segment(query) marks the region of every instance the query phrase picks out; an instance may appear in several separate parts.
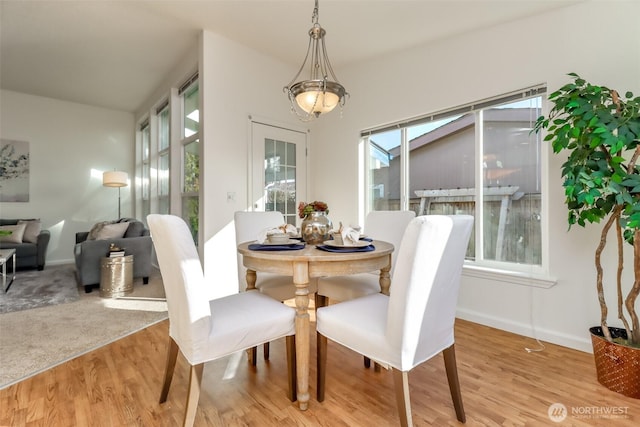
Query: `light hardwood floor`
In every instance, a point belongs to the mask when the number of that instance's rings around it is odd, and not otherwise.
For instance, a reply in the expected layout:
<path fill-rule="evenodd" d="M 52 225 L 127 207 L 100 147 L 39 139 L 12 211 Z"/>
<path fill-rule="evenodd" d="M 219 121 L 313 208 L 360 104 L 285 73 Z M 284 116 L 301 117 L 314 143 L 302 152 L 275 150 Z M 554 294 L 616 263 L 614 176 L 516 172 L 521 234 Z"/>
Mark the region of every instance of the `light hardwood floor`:
<path fill-rule="evenodd" d="M 461 320 L 456 323 L 456 348 L 461 385 L 468 426 L 640 426 L 640 401 L 613 393 L 596 382 L 592 355 L 548 344 L 542 352 L 526 353 L 525 347 L 538 347 L 534 340 Z M 187 382 L 187 367 L 183 359 L 179 358 L 175 377 L 166 404 L 158 404 L 169 322 L 165 321 L 0 391 L 0 426 L 179 426 L 182 420 Z M 363 368 L 361 357 L 333 343 L 329 343 L 326 399 L 322 404 L 315 401 L 315 346 L 312 350 L 311 389 L 312 396 L 308 411 L 301 411 L 286 398 L 286 366 L 284 354 L 284 341 L 272 343 L 270 361 L 265 362 L 260 351 L 257 368 L 249 367 L 245 353 L 206 364 L 196 422 L 197 426 L 391 426 L 398 423 L 391 372 Z M 438 356 L 409 373 L 414 425 L 423 426 L 461 425 L 456 420 L 447 384 L 442 357 Z M 549 405 L 562 402 L 570 414 L 564 422 L 556 424 L 548 417 Z M 602 412 L 613 410 L 626 413 L 624 418 L 602 418 Z"/>

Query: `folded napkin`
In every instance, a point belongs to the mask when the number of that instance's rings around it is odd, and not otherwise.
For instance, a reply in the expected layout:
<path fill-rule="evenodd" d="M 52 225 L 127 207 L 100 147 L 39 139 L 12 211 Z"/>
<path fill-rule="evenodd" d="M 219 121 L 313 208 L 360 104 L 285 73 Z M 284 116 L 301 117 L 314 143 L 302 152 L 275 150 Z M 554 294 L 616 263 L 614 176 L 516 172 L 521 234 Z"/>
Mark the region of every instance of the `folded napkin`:
<path fill-rule="evenodd" d="M 267 240 L 267 236 L 271 234 L 283 234 L 296 235 L 297 231 L 296 227 L 290 224 L 284 224 L 278 227 L 270 227 L 263 230 L 259 233 L 256 239 L 259 244 L 263 244 Z"/>
<path fill-rule="evenodd" d="M 349 226 L 345 227 L 342 227 L 342 230 L 340 232 L 344 246 L 355 246 L 358 242 L 360 238 L 360 227 L 354 226 Z"/>

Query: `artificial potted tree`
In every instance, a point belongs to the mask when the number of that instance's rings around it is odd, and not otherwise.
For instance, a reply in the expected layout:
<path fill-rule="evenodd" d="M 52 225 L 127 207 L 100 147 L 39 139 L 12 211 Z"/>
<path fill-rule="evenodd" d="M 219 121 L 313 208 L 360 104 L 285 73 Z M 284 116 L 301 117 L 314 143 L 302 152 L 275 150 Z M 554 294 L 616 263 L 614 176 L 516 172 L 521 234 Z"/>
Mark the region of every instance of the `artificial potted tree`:
<path fill-rule="evenodd" d="M 569 154 L 561 169 L 569 227 L 577 225 L 584 227 L 589 223 L 605 222 L 595 252 L 596 286 L 601 312 L 601 325 L 590 329 L 595 357 L 598 381 L 610 389 L 630 397 L 640 398 L 640 323 L 637 311 L 637 300 L 640 293 L 640 164 L 640 98 L 627 91 L 623 98 L 617 91 L 601 86 L 593 85 L 571 72 L 572 81 L 548 96 L 552 106 L 547 116 L 538 117 L 534 127 L 535 132 L 546 130 L 545 141 L 551 141 L 554 153 Z M 617 316 L 624 328 L 608 327 L 608 308 L 604 290 L 605 282 L 601 256 L 607 244 L 607 237 L 612 232 L 616 239 L 618 259 L 615 284 L 617 292 Z M 624 284 L 622 278 L 624 248 L 631 248 L 633 255 L 633 282 Z"/>

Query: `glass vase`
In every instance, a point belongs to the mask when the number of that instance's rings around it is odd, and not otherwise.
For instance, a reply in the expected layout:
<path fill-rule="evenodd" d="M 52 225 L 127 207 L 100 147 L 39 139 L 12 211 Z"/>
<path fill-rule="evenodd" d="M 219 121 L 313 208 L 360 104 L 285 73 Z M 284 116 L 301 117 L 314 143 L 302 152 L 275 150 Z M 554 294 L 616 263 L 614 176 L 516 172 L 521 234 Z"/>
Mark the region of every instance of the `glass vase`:
<path fill-rule="evenodd" d="M 303 219 L 300 230 L 303 240 L 308 244 L 320 244 L 329 239 L 330 234 L 333 228 L 331 220 L 327 216 L 325 211 L 317 211 L 309 214 Z"/>

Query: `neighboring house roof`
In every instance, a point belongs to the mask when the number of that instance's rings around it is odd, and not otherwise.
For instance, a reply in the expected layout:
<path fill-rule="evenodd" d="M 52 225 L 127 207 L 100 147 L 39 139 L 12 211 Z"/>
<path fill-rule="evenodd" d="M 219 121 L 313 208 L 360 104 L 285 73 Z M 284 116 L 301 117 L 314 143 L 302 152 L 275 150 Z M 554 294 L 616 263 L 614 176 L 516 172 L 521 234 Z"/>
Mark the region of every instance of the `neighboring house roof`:
<path fill-rule="evenodd" d="M 465 114 L 431 131 L 410 140 L 410 150 L 413 151 L 433 142 L 439 141 L 474 125 L 474 114 Z M 530 116 L 531 108 L 492 108 L 484 111 L 484 118 L 485 122 L 532 122 L 537 118 Z M 399 146 L 388 151 L 393 158 L 401 154 Z"/>

